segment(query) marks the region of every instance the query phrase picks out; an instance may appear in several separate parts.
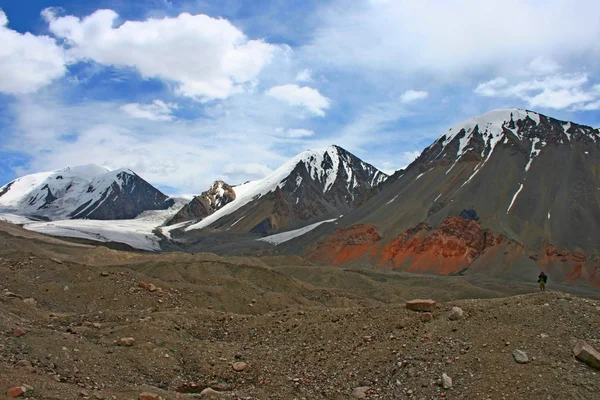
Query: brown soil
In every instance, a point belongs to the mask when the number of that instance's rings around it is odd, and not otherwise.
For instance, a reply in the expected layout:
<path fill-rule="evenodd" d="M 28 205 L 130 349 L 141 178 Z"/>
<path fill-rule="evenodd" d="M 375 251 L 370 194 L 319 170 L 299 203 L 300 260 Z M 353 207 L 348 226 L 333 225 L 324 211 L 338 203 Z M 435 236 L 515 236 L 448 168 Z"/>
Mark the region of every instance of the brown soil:
<path fill-rule="evenodd" d="M 521 285 L 459 277 L 442 277 L 337 269 L 308 265 L 298 257 L 282 258 L 221 257 L 210 254 L 150 254 L 121 252 L 99 247 L 74 245 L 0 224 L 0 398 L 13 386 L 30 385 L 24 399 L 74 399 L 86 397 L 104 399 L 138 399 L 141 392 L 151 392 L 169 400 L 210 387 L 233 399 L 351 399 L 354 388 L 367 386 L 366 399 L 596 399 L 600 389 L 599 372 L 574 359 L 571 348 L 581 338 L 600 349 L 600 301 L 556 291 L 538 294 L 534 285 Z M 422 322 L 422 314 L 404 309 L 404 301 L 425 297 L 439 301 L 431 322 Z M 460 306 L 466 314 L 463 320 L 449 321 L 448 316 L 451 306 Z M 518 365 L 511 356 L 514 349 L 524 350 L 532 361 Z M 443 372 L 453 379 L 453 388 L 445 389 L 438 384 Z M 248 368 L 237 373 L 232 366 L 235 361 L 247 362 Z M 118 346 L 119 339 L 134 337 L 134 346 Z M 15 338 L 14 330 L 22 329 L 26 334 Z M 160 288 L 151 293 L 150 284 Z"/>

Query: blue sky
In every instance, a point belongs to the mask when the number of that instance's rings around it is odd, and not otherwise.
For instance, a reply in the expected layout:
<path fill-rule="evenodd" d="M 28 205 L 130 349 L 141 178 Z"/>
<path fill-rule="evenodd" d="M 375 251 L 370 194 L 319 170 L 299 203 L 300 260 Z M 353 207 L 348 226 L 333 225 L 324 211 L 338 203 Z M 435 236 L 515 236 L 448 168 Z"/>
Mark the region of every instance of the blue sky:
<path fill-rule="evenodd" d="M 337 144 L 387 172 L 403 167 L 444 131 L 460 121 L 495 108 L 519 107 L 596 127 L 600 126 L 600 2 L 593 0 L 507 0 L 500 2 L 424 0 L 331 0 L 327 1 L 237 0 L 212 1 L 122 0 L 90 1 L 0 0 L 0 169 L 0 185 L 24 174 L 94 162 L 113 168 L 128 167 L 171 194 L 203 192 L 216 178 L 233 184 L 262 177 L 302 150 Z"/>

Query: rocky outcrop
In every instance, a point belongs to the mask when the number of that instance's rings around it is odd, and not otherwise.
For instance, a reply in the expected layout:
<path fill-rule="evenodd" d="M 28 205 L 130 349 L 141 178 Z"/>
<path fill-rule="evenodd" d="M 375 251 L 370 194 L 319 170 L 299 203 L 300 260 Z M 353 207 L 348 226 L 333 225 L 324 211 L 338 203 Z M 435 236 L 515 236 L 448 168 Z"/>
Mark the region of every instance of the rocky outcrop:
<path fill-rule="evenodd" d="M 362 224 L 336 230 L 330 237 L 310 247 L 308 251 L 310 260 L 337 265 L 363 260 L 384 269 L 396 269 L 412 272 L 426 272 L 446 275 L 458 273 L 466 269 L 477 259 L 484 254 L 499 251 L 501 245 L 521 247 L 518 243 L 512 241 L 502 235 L 483 228 L 477 221 L 462 218 L 458 216 L 447 217 L 436 229 L 425 222 L 405 231 L 382 247 L 382 237 L 375 226 Z"/>
<path fill-rule="evenodd" d="M 477 221 L 456 216 L 446 218 L 435 230 L 428 223 L 422 223 L 411 229 L 407 230 L 387 245 L 381 252 L 379 264 L 387 266 L 392 269 L 401 269 L 413 272 L 433 272 L 445 275 L 459 272 L 466 268 L 485 251 L 508 241 L 506 237 L 482 228 Z"/>
<path fill-rule="evenodd" d="M 584 283 L 594 287 L 600 287 L 600 256 L 592 256 L 580 249 L 576 249 L 572 251 L 558 248 L 547 242 L 538 252 L 533 252 L 529 254 L 529 258 L 537 263 L 540 267 L 551 275 L 558 276 L 562 279 L 564 274 L 564 281 L 569 284 L 577 284 Z"/>
<path fill-rule="evenodd" d="M 167 225 L 172 225 L 188 221 L 199 221 L 205 218 L 232 201 L 235 200 L 236 196 L 234 188 L 223 181 L 218 180 L 214 182 L 211 188 L 200 195 L 195 197 L 167 222 Z"/>
<path fill-rule="evenodd" d="M 309 259 L 313 261 L 337 265 L 349 262 L 357 261 L 365 255 L 373 251 L 374 247 L 382 238 L 374 225 L 362 225 L 356 225 L 346 228 L 342 228 L 337 230 L 328 238 L 311 246 L 309 250 Z"/>

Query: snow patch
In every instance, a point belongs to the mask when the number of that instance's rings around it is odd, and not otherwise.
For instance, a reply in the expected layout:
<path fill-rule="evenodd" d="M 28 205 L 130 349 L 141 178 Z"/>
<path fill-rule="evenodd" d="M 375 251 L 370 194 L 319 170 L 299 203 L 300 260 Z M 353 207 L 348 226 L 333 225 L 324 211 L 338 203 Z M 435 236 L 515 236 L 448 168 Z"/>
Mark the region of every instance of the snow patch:
<path fill-rule="evenodd" d="M 506 212 L 506 214 L 508 214 L 517 198 L 524 186 L 523 184 L 520 184 L 520 186 L 516 193 L 514 195 L 508 208 Z"/>
<path fill-rule="evenodd" d="M 396 200 L 399 196 L 400 195 L 396 195 L 393 199 L 387 202 L 386 205 L 389 204 L 390 204 Z"/>
<path fill-rule="evenodd" d="M 299 229 L 289 231 L 272 235 L 262 238 L 256 239 L 256 241 L 260 241 L 274 245 L 278 245 L 303 235 L 313 230 L 319 226 L 325 223 L 333 222 L 337 220 L 337 218 L 318 222 Z"/>
<path fill-rule="evenodd" d="M 528 162 L 526 166 L 525 167 L 525 171 L 526 173 L 529 169 L 534 159 L 541 153 L 541 149 L 536 149 L 536 144 L 540 143 L 540 139 L 536 137 L 534 137 L 532 141 L 532 143 Z"/>
<path fill-rule="evenodd" d="M 3 221 L 18 225 L 21 225 L 33 222 L 37 222 L 27 217 L 26 217 L 14 214 L 0 214 L 0 221 Z"/>

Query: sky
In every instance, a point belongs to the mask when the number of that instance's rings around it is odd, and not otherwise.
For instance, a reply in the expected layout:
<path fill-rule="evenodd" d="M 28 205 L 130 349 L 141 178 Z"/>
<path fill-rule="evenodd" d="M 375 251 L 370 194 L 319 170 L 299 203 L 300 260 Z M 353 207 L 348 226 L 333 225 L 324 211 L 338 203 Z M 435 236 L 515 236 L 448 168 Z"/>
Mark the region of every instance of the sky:
<path fill-rule="evenodd" d="M 127 167 L 169 194 L 197 194 L 207 189 L 214 180 L 221 179 L 231 184 L 262 178 L 300 151 L 337 144 L 387 173 L 406 166 L 440 135 L 459 122 L 492 109 L 517 107 L 531 110 L 560 119 L 600 127 L 600 2 L 596 0 L 511 0 L 495 1 L 465 0 L 103 0 L 93 1 L 59 0 L 0 0 L 0 185 L 25 174 L 91 163 L 117 168 Z"/>

